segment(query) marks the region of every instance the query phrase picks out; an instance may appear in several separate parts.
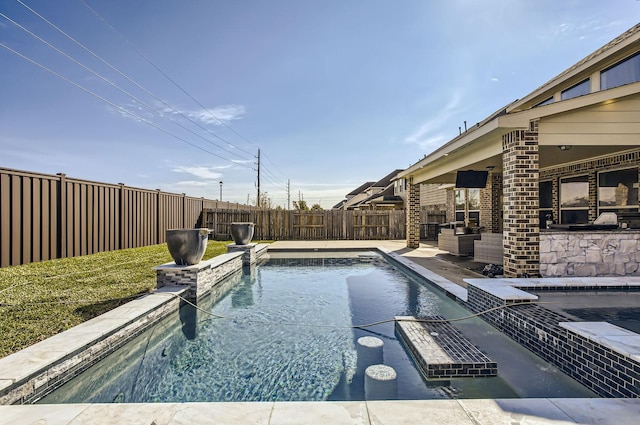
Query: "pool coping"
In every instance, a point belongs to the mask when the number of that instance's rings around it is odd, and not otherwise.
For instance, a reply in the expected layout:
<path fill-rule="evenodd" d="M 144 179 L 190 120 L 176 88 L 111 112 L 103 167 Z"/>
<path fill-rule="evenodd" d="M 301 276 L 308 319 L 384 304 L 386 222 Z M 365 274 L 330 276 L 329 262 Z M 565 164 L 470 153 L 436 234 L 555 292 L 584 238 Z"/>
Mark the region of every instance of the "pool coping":
<path fill-rule="evenodd" d="M 0 405 L 0 424 L 41 421 L 60 424 L 97 423 L 126 423 L 151 422 L 171 424 L 216 422 L 230 424 L 251 422 L 271 425 L 289 423 L 331 424 L 383 424 L 424 422 L 427 409 L 430 423 L 492 424 L 510 422 L 516 414 L 520 420 L 533 419 L 540 423 L 555 423 L 559 420 L 580 423 L 632 423 L 640 414 L 640 399 L 563 399 L 541 398 L 539 399 L 414 400 L 345 402 L 183 403 L 129 404 Z M 78 337 L 92 335 L 94 342 L 103 340 L 107 332 L 104 325 L 124 331 L 127 325 L 117 320 L 137 320 L 143 313 L 136 313 L 137 307 L 148 312 L 170 310 L 161 306 L 173 303 L 176 310 L 179 300 L 175 295 L 182 294 L 188 288 L 166 286 L 151 293 L 71 329 L 18 352 L 0 359 L 0 397 L 7 388 L 23 382 L 25 374 L 32 376 L 46 358 L 58 361 L 83 344 Z M 422 276 L 454 298 L 464 302 L 467 296 L 467 290 L 381 245 L 377 250 L 413 272 Z M 314 251 L 366 250 L 371 248 L 351 248 L 338 247 L 323 249 L 303 249 Z M 72 348 L 60 349 L 68 338 L 75 343 Z M 296 250 L 289 248 L 279 251 Z"/>
<path fill-rule="evenodd" d="M 195 289 L 187 284 L 181 285 L 162 285 L 152 292 L 71 328 L 0 359 L 0 405 L 34 402 L 58 386 L 74 377 L 168 315 L 176 311 L 184 298 L 191 298 Z M 223 272 L 216 275 L 212 286 L 207 287 L 209 291 L 223 279 L 242 268 L 242 262 L 236 260 L 243 256 L 243 252 L 229 252 L 191 266 L 177 266 L 173 263 L 168 263 L 152 268 L 157 271 L 176 270 L 194 270 L 219 269 Z M 268 244 L 257 244 L 255 251 L 263 255 L 268 249 Z"/>
<path fill-rule="evenodd" d="M 463 279 L 467 284 L 508 303 L 516 303 L 539 300 L 537 296 L 526 291 L 528 290 L 549 290 L 564 291 L 587 290 L 602 290 L 640 288 L 640 276 L 627 276 L 623 277 L 590 277 L 568 278 L 531 278 Z M 575 321 L 573 322 L 560 322 L 559 325 L 570 332 L 604 346 L 625 357 L 640 361 L 640 335 L 636 333 L 606 322 L 589 322 Z"/>

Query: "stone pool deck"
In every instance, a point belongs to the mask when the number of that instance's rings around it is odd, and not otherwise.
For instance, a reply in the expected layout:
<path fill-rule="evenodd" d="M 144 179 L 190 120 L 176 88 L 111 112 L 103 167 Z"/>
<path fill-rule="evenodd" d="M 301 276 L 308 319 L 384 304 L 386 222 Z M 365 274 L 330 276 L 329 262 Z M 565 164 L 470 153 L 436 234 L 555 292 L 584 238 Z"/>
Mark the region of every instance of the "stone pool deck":
<path fill-rule="evenodd" d="M 466 424 L 473 425 L 526 423 L 545 424 L 636 424 L 640 413 L 640 399 L 566 398 L 533 398 L 535 399 L 380 401 L 341 402 L 188 403 L 126 404 L 8 405 L 0 406 L 0 424 L 28 424 L 32 423 L 53 424 L 232 424 L 333 424 Z M 317 242 L 275 242 L 269 249 L 306 249 L 312 251 L 326 249 L 374 249 L 379 247 L 413 271 L 426 276 L 455 297 L 465 300 L 467 283 L 463 280 L 483 277 L 461 264 L 444 261 L 438 255 L 444 253 L 432 245 L 423 244 L 417 249 L 407 249 L 404 241 L 321 241 Z M 50 353 L 33 353 L 26 362 L 30 364 L 40 356 L 47 357 Z M 0 375 L 0 383 L 7 380 Z"/>

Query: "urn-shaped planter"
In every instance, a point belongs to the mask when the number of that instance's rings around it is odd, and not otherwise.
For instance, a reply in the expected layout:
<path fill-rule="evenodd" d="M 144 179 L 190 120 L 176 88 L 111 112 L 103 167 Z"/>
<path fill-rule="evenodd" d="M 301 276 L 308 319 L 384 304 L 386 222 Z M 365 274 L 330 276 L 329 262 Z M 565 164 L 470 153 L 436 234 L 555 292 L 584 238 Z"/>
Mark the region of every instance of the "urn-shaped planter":
<path fill-rule="evenodd" d="M 177 265 L 191 265 L 198 264 L 201 260 L 206 249 L 209 231 L 207 228 L 195 228 L 191 229 L 166 229 L 166 237 L 168 249 L 172 257 Z"/>
<path fill-rule="evenodd" d="M 236 245 L 247 245 L 250 243 L 254 233 L 254 223 L 250 222 L 232 222 L 231 225 L 231 234 L 234 241 Z"/>

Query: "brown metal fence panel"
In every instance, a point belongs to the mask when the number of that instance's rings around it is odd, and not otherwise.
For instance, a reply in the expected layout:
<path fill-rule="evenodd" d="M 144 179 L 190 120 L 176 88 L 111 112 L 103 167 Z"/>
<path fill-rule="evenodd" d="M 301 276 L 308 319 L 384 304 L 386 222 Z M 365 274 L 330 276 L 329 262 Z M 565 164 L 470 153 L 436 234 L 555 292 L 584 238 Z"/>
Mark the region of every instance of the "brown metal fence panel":
<path fill-rule="evenodd" d="M 49 259 L 57 256 L 56 234 L 57 230 L 57 214 L 54 208 L 57 196 L 56 177 L 23 172 L 7 172 L 0 168 L 0 263 L 2 267 Z"/>
<path fill-rule="evenodd" d="M 159 192 L 158 215 L 158 243 L 162 243 L 166 242 L 166 230 L 169 229 L 182 228 L 184 221 L 184 214 L 183 207 L 184 203 L 183 198 L 184 195 L 177 195 L 163 192 Z"/>
<path fill-rule="evenodd" d="M 202 198 L 194 198 L 186 197 L 184 201 L 185 220 L 184 227 L 187 228 L 193 228 L 197 227 L 203 207 L 203 202 Z"/>

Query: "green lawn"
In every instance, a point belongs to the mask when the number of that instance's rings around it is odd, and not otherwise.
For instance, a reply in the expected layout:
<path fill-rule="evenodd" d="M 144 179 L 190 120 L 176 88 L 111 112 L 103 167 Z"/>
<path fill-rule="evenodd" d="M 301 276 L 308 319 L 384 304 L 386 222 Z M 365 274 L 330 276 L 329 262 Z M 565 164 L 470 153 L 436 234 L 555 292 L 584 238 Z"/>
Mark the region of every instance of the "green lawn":
<path fill-rule="evenodd" d="M 154 289 L 156 284 L 156 275 L 152 267 L 172 261 L 165 244 L 101 253 L 81 257 L 53 260 L 0 269 L 0 357 L 3 357 L 90 319 Z M 226 252 L 226 246 L 231 242 L 209 241 L 203 260 L 211 258 Z"/>

